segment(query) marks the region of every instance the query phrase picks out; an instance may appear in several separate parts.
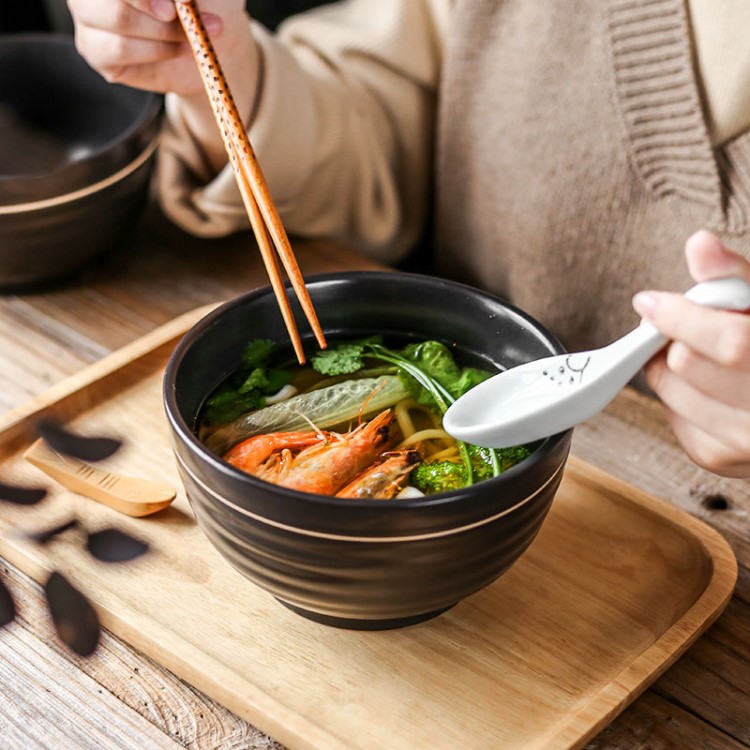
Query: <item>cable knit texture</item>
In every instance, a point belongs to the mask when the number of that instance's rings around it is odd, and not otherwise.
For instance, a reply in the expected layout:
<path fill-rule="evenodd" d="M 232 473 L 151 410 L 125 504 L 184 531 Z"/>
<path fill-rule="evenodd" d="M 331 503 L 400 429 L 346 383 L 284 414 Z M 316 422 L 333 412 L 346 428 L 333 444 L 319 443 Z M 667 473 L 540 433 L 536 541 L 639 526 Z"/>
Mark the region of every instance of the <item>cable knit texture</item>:
<path fill-rule="evenodd" d="M 523 0 L 459 0 L 443 72 L 438 145 L 437 237 L 441 271 L 506 296 L 547 324 L 571 349 L 605 344 L 638 323 L 629 303 L 633 292 L 647 288 L 683 290 L 691 284 L 683 256 L 684 241 L 696 228 L 711 227 L 739 250 L 750 249 L 746 228 L 750 135 L 745 133 L 718 150 L 711 146 L 691 51 L 688 16 L 682 0 L 611 0 L 593 4 L 585 0 L 533 5 Z"/>

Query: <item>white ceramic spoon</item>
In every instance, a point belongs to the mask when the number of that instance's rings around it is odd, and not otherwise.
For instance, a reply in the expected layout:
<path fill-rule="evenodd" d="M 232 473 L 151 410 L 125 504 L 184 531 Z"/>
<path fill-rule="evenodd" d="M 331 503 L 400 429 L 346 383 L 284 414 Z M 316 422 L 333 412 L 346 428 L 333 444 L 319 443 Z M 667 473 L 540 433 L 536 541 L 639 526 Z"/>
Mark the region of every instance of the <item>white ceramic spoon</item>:
<path fill-rule="evenodd" d="M 444 415 L 443 425 L 447 432 L 456 438 L 476 445 L 499 448 L 523 444 L 561 432 L 591 417 L 603 409 L 649 359 L 665 345 L 668 340 L 649 323 L 645 322 L 634 330 L 607 346 L 599 349 L 549 357 L 520 365 L 486 380 L 458 399 Z M 684 295 L 700 305 L 739 311 L 750 309 L 750 284 L 739 278 L 726 278 L 697 284 Z"/>

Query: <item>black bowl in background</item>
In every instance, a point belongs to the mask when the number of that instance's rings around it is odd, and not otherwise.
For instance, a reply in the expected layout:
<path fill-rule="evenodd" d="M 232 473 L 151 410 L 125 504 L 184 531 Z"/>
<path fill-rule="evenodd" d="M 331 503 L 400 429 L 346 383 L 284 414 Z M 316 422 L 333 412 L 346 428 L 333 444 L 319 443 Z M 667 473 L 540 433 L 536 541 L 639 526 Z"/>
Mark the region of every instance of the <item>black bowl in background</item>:
<path fill-rule="evenodd" d="M 155 94 L 108 83 L 78 55 L 71 37 L 43 34 L 0 36 L 0 292 L 28 291 L 77 272 L 91 260 L 124 241 L 132 231 L 133 222 L 145 204 L 160 127 L 162 100 Z"/>
<path fill-rule="evenodd" d="M 51 34 L 25 34 L 0 37 L 0 206 L 31 203 L 68 194 L 104 180 L 136 160 L 155 139 L 160 127 L 161 98 L 155 94 L 107 82 L 79 55 L 71 37 Z"/>
<path fill-rule="evenodd" d="M 0 293 L 29 292 L 63 280 L 79 271 L 95 258 L 132 239 L 134 224 L 146 203 L 153 166 L 155 141 L 141 156 L 112 178 L 77 194 L 20 206 L 0 207 Z"/>
<path fill-rule="evenodd" d="M 211 542 L 232 565 L 287 606 L 309 618 L 335 626 L 365 629 L 397 627 L 428 619 L 492 582 L 515 562 L 535 537 L 555 495 L 569 450 L 572 430 L 543 440 L 530 457 L 498 477 L 458 491 L 422 498 L 392 502 L 342 499 L 298 492 L 263 482 L 232 467 L 208 451 L 194 436 L 198 414 L 207 395 L 236 367 L 246 342 L 257 337 L 288 340 L 271 288 L 265 288 L 230 301 L 207 316 L 186 335 L 173 354 L 166 371 L 164 397 L 178 467 L 196 518 Z M 460 284 L 416 274 L 361 272 L 312 277 L 307 285 L 328 340 L 379 333 L 399 341 L 432 338 L 443 341 L 473 363 L 503 369 L 564 350 L 542 326 L 516 308 L 492 296 Z M 314 340 L 306 338 L 306 350 L 315 351 Z"/>

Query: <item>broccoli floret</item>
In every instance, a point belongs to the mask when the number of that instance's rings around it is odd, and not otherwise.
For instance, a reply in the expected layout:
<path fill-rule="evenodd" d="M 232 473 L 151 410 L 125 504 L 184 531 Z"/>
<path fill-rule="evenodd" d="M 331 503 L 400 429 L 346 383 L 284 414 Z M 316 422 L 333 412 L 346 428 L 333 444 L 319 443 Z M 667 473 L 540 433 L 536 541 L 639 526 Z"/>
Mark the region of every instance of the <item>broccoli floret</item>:
<path fill-rule="evenodd" d="M 472 468 L 473 481 L 476 482 L 491 478 L 495 475 L 492 457 L 492 449 L 469 444 L 466 446 L 469 456 Z"/>
<path fill-rule="evenodd" d="M 451 461 L 436 461 L 419 464 L 411 473 L 410 484 L 426 494 L 431 494 L 459 489 L 467 485 L 466 468 L 463 463 Z M 466 445 L 472 468 L 472 481 L 476 483 L 496 476 L 493 453 L 497 456 L 498 473 L 502 473 L 531 454 L 530 450 L 525 445 L 495 450 L 474 445 Z"/>
<path fill-rule="evenodd" d="M 521 461 L 530 455 L 532 451 L 527 446 L 514 446 L 501 449 L 495 449 L 497 455 L 501 472 L 505 471 Z"/>
<path fill-rule="evenodd" d="M 431 494 L 459 489 L 466 485 L 466 470 L 464 464 L 448 461 L 437 461 L 430 463 L 423 463 L 417 466 L 411 474 L 410 483 L 425 494 Z"/>
<path fill-rule="evenodd" d="M 500 449 L 494 449 L 472 445 L 467 445 L 467 449 L 471 463 L 474 482 L 485 480 L 505 471 L 525 458 L 532 452 L 525 446 L 517 446 Z M 497 472 L 496 472 L 492 454 L 496 455 L 497 465 Z"/>

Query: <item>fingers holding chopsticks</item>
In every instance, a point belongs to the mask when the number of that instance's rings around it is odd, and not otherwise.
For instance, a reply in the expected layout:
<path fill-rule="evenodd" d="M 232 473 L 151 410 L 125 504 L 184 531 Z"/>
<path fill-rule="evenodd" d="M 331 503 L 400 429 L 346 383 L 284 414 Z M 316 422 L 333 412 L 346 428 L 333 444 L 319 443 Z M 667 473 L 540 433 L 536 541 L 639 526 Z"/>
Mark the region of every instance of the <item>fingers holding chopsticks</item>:
<path fill-rule="evenodd" d="M 110 81 L 146 90 L 179 95 L 181 116 L 215 172 L 219 172 L 226 164 L 226 155 L 204 91 L 203 83 L 181 24 L 178 19 L 174 0 L 68 0 L 75 27 L 77 49 L 90 65 Z M 221 56 L 227 78 L 233 83 L 237 105 L 245 118 L 249 119 L 258 86 L 259 54 L 244 0 L 199 0 L 201 15 L 212 42 Z"/>
<path fill-rule="evenodd" d="M 202 92 L 202 83 L 198 75 L 172 0 L 69 0 L 69 7 L 75 24 L 76 44 L 83 57 L 108 80 L 158 92 L 173 92 L 188 96 Z M 221 40 L 227 29 L 247 27 L 248 20 L 242 0 L 204 0 L 200 6 L 205 9 L 203 19 L 212 40 Z"/>
<path fill-rule="evenodd" d="M 172 18 L 159 17 L 151 10 L 150 3 L 139 0 L 92 3 L 87 0 L 70 0 L 70 5 L 77 21 L 82 25 L 130 38 L 179 43 L 185 40 L 178 25 L 173 23 L 175 19 L 173 2 L 166 2 L 172 10 Z"/>
<path fill-rule="evenodd" d="M 283 264 L 319 345 L 324 348 L 326 341 L 289 241 L 247 136 L 244 117 L 250 110 L 249 103 L 258 84 L 259 54 L 244 7 L 244 0 L 201 0 L 200 7 L 192 0 L 164 6 L 164 0 L 68 0 L 76 26 L 76 43 L 81 54 L 109 80 L 147 89 L 183 94 L 182 115 L 194 134 L 213 134 L 200 140 L 212 163 L 222 169 L 228 159 L 232 166 L 277 299 L 299 361 L 304 363 L 305 355 L 281 275 L 279 259 Z M 204 146 L 221 142 L 224 153 Z M 229 81 L 240 84 L 231 93 Z M 202 87 L 205 93 L 203 97 L 193 97 Z"/>

